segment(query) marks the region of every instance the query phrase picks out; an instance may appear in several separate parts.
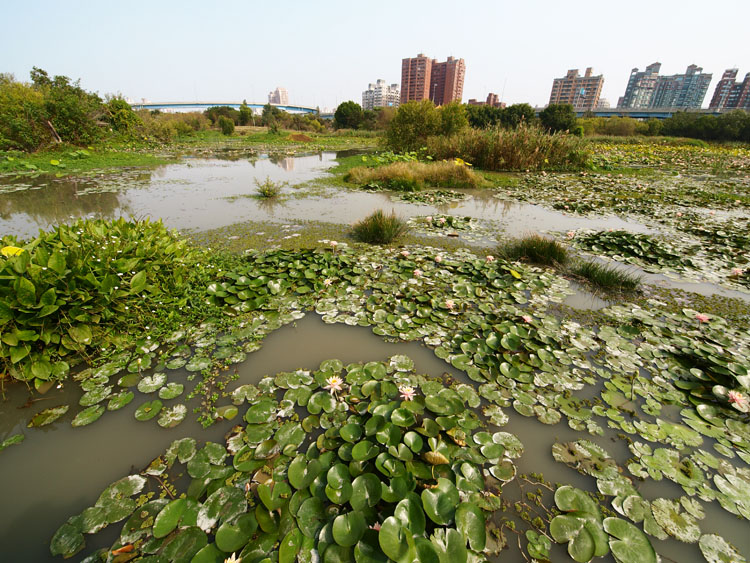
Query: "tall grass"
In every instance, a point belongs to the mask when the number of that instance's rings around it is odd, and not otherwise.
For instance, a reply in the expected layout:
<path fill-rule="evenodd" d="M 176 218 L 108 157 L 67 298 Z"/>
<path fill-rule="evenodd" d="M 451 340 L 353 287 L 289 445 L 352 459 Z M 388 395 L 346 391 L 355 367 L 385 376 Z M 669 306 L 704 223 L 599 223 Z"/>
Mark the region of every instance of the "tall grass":
<path fill-rule="evenodd" d="M 606 264 L 602 264 L 597 262 L 579 261 L 573 265 L 570 272 L 586 280 L 592 285 L 600 289 L 608 290 L 633 291 L 638 288 L 640 281 L 639 277 Z"/>
<path fill-rule="evenodd" d="M 563 266 L 568 260 L 568 252 L 565 246 L 555 240 L 544 237 L 538 234 L 533 234 L 517 239 L 508 241 L 498 247 L 498 252 L 501 256 L 510 261 L 524 261 L 536 264 L 550 266 Z"/>
<path fill-rule="evenodd" d="M 408 226 L 405 221 L 398 217 L 392 211 L 391 215 L 386 215 L 382 210 L 378 210 L 357 223 L 353 227 L 353 237 L 358 241 L 373 244 L 388 244 L 402 236 L 408 231 Z"/>
<path fill-rule="evenodd" d="M 433 162 L 429 163 L 417 162 L 395 162 L 388 165 L 374 168 L 368 167 L 353 167 L 345 177 L 346 181 L 361 185 L 376 183 L 389 188 L 404 191 L 415 191 L 427 186 L 450 188 L 473 188 L 483 184 L 483 178 L 468 167 L 451 162 Z"/>
<path fill-rule="evenodd" d="M 254 180 L 257 188 L 256 191 L 258 197 L 265 198 L 273 198 L 279 195 L 283 187 L 287 183 L 277 183 L 271 180 L 269 176 L 262 182 L 257 179 Z"/>
<path fill-rule="evenodd" d="M 521 125 L 515 129 L 494 128 L 482 130 L 474 129 L 465 129 L 455 135 L 444 137 L 439 136 L 429 137 L 426 142 L 427 153 L 438 159 L 448 159 L 461 158 L 484 170 L 528 170 L 581 168 L 586 165 L 589 155 L 586 149 L 586 142 L 577 137 L 562 133 L 549 134 L 537 126 Z"/>

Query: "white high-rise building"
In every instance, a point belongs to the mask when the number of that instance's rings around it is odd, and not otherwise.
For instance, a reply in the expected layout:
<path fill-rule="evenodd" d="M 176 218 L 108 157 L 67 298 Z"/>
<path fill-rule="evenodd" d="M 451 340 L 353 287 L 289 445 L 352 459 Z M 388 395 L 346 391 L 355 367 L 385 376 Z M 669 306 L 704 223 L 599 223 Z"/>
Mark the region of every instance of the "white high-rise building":
<path fill-rule="evenodd" d="M 270 104 L 281 105 L 289 105 L 289 98 L 288 93 L 286 89 L 282 87 L 277 87 L 275 91 L 270 92 L 268 96 L 268 100 Z"/>
<path fill-rule="evenodd" d="M 375 84 L 370 83 L 367 90 L 362 92 L 362 106 L 364 110 L 371 110 L 377 107 L 398 107 L 400 99 L 400 92 L 398 84 L 387 85 L 383 79 L 378 79 Z"/>

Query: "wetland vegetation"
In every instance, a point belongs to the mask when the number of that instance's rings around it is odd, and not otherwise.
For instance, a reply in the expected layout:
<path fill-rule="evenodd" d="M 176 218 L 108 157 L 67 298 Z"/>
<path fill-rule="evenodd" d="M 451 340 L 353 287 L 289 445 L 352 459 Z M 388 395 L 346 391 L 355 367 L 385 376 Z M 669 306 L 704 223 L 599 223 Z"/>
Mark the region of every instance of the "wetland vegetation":
<path fill-rule="evenodd" d="M 562 560 L 659 561 L 745 561 L 750 553 L 746 530 L 750 512 L 750 248 L 748 244 L 750 151 L 745 147 L 661 142 L 593 142 L 559 133 L 560 142 L 587 156 L 571 170 L 552 162 L 484 167 L 460 142 L 419 144 L 413 153 L 371 152 L 380 138 L 343 132 L 295 132 L 239 125 L 231 137 L 212 130 L 188 132 L 176 142 L 111 140 L 90 148 L 57 147 L 53 153 L 0 152 L 3 234 L 0 261 L 0 353 L 4 399 L 0 413 L 0 479 L 5 497 L 34 523 L 2 540 L 4 554 L 15 560 L 40 552 L 92 561 L 435 561 Z M 116 455 L 126 467 L 99 470 L 104 483 L 57 483 L 54 470 L 25 481 L 58 433 L 71 441 L 94 427 L 108 428 L 104 440 L 131 444 Z M 428 107 L 426 123 L 478 144 L 501 133 L 463 130 L 455 108 L 432 115 Z M 597 309 L 577 309 L 568 302 L 583 277 L 602 288 Z M 255 371 L 253 360 L 281 334 L 288 339 L 274 361 Z M 64 206 L 38 235 L 21 229 L 56 205 Z M 373 343 L 398 347 L 378 358 L 348 355 Z M 47 520 L 38 511 L 47 494 L 64 499 Z M 168 446 L 126 441 L 143 428 Z M 314 339 L 326 326 L 344 329 L 333 343 Z M 509 133 L 558 143 L 517 123 Z M 317 359 L 288 367 L 281 360 L 297 352 Z M 406 191 L 397 183 L 417 170 L 423 172 Z M 41 200 L 57 188 L 72 198 Z M 296 326 L 318 321 L 300 339 Z M 73 454 L 54 460 L 62 473 Z M 90 456 L 100 447 L 94 442 L 80 446 Z M 419 369 L 420 353 L 435 362 Z M 269 197 L 257 197 L 256 188 L 267 185 Z M 347 148 L 369 152 L 319 152 Z"/>

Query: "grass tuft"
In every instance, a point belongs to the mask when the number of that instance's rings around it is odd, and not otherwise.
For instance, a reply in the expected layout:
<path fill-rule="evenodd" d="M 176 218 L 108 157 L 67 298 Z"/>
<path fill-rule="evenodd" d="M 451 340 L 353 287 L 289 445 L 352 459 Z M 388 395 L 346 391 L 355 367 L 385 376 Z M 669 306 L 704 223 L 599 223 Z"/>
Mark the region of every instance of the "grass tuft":
<path fill-rule="evenodd" d="M 587 261 L 579 261 L 569 270 L 574 274 L 586 280 L 592 285 L 600 289 L 608 290 L 633 291 L 637 289 L 640 284 L 640 277 L 618 269 L 610 265 Z"/>
<path fill-rule="evenodd" d="M 538 234 L 532 234 L 522 238 L 509 241 L 503 244 L 498 247 L 498 253 L 506 259 L 510 261 L 524 261 L 536 264 L 550 266 L 564 265 L 568 259 L 568 252 L 565 246 L 554 240 L 542 236 Z"/>
<path fill-rule="evenodd" d="M 357 223 L 353 227 L 353 236 L 358 241 L 373 244 L 388 244 L 402 236 L 408 231 L 408 227 L 405 221 L 397 216 L 392 212 L 390 216 L 386 215 L 382 210 L 378 210 Z"/>
<path fill-rule="evenodd" d="M 390 189 L 401 191 L 417 191 L 426 186 L 431 186 L 445 188 L 476 188 L 484 182 L 482 176 L 472 171 L 469 167 L 451 162 L 434 162 L 430 163 L 418 162 L 394 162 L 394 163 L 378 167 L 357 167 L 350 170 L 345 178 L 346 181 L 361 185 L 376 183 Z"/>

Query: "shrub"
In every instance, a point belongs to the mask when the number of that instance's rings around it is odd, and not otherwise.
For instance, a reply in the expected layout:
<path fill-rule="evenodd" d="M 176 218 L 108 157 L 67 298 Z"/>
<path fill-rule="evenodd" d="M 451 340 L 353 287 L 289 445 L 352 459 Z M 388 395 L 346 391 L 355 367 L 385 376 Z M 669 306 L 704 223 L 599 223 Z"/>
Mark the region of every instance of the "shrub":
<path fill-rule="evenodd" d="M 218 121 L 222 134 L 226 135 L 230 135 L 234 132 L 235 128 L 234 122 L 230 119 L 221 115 L 218 120 Z"/>
<path fill-rule="evenodd" d="M 633 291 L 640 285 L 640 277 L 618 269 L 610 265 L 587 261 L 579 261 L 569 270 L 574 274 L 586 280 L 592 285 L 598 288 L 606 290 L 620 290 Z"/>
<path fill-rule="evenodd" d="M 354 101 L 347 101 L 340 104 L 337 108 L 334 115 L 334 126 L 338 129 L 342 128 L 357 129 L 363 121 L 365 116 L 362 107 Z"/>
<path fill-rule="evenodd" d="M 29 151 L 37 150 L 52 141 L 51 131 L 44 124 L 46 119 L 44 105 L 44 98 L 42 93 L 28 85 L 15 82 L 10 75 L 0 75 L 0 150 L 6 150 L 13 149 Z"/>
<path fill-rule="evenodd" d="M 537 234 L 532 234 L 519 239 L 509 241 L 498 247 L 498 253 L 506 259 L 510 261 L 525 261 L 537 264 L 551 266 L 564 265 L 568 259 L 568 255 L 566 247 L 553 239 L 547 238 Z"/>
<path fill-rule="evenodd" d="M 386 133 L 386 145 L 392 150 L 398 152 L 412 151 L 420 148 L 428 137 L 439 133 L 441 124 L 440 116 L 433 102 L 429 100 L 424 100 L 420 102 L 412 101 L 400 106 L 388 126 Z"/>
<path fill-rule="evenodd" d="M 581 168 L 588 162 L 588 156 L 583 139 L 561 133 L 549 134 L 536 126 L 520 125 L 517 129 L 511 130 L 498 127 L 485 130 L 467 129 L 456 135 L 445 137 L 433 136 L 426 140 L 426 152 L 437 159 L 451 159 L 460 158 L 484 170 L 538 170 L 548 168 Z"/>
<path fill-rule="evenodd" d="M 285 183 L 278 183 L 274 182 L 268 177 L 261 183 L 257 178 L 254 181 L 257 187 L 257 192 L 259 197 L 266 198 L 272 198 L 277 196 L 281 191 Z"/>
<path fill-rule="evenodd" d="M 346 181 L 362 185 L 373 183 L 378 183 L 388 188 L 400 191 L 416 191 L 428 185 L 437 187 L 456 188 L 474 188 L 480 186 L 484 179 L 468 167 L 451 162 L 437 162 L 427 163 L 410 161 L 412 162 L 394 162 L 387 165 L 374 168 L 364 167 L 358 167 L 351 169 L 345 177 Z"/>
<path fill-rule="evenodd" d="M 408 226 L 405 221 L 398 217 L 392 212 L 390 216 L 385 215 L 382 210 L 377 210 L 369 216 L 358 222 L 353 227 L 353 237 L 358 241 L 373 244 L 388 244 L 402 236 L 408 231 Z"/>
<path fill-rule="evenodd" d="M 543 128 L 552 132 L 572 131 L 576 124 L 577 120 L 575 111 L 572 105 L 568 104 L 551 104 L 539 113 L 539 119 Z"/>

